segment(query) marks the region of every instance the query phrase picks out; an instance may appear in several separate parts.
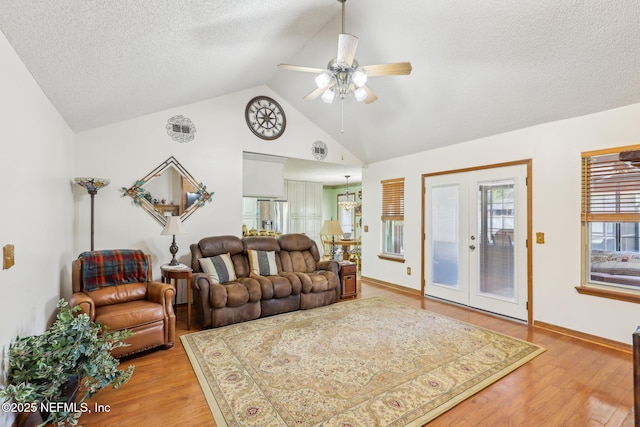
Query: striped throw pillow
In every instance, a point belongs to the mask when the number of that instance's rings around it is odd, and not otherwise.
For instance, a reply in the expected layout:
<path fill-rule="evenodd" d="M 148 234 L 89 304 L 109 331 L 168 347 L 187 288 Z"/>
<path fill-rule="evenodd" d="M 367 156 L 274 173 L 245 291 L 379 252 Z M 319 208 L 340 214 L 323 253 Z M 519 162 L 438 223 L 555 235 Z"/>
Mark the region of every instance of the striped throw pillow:
<path fill-rule="evenodd" d="M 199 261 L 201 267 L 204 272 L 208 274 L 212 282 L 222 284 L 231 281 L 236 280 L 236 275 L 231 258 L 229 253 L 207 258 L 200 258 Z"/>
<path fill-rule="evenodd" d="M 275 256 L 275 251 L 265 251 L 247 250 L 248 255 L 251 275 L 268 276 L 278 274 Z"/>

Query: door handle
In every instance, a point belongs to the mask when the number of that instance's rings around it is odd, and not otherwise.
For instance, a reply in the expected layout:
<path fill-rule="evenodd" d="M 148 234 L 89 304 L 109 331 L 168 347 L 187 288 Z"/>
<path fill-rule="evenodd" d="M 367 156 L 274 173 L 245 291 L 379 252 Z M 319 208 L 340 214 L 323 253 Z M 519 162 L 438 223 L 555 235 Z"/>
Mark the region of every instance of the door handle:
<path fill-rule="evenodd" d="M 476 246 L 475 245 L 471 245 L 468 247 L 472 250 L 475 250 L 476 248 Z"/>

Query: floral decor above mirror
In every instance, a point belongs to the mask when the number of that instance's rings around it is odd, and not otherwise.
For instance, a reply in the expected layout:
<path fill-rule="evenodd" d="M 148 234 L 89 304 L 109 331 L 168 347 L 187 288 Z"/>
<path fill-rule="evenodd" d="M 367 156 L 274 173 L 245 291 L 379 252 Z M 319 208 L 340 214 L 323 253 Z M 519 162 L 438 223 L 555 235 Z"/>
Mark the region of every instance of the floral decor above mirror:
<path fill-rule="evenodd" d="M 130 196 L 135 204 L 142 207 L 162 225 L 166 224 L 168 216 L 178 215 L 183 222 L 197 209 L 212 201 L 212 193 L 207 192 L 205 185 L 197 182 L 185 168 L 172 156 L 144 177 L 136 181 L 134 185 L 128 188 L 122 187 L 123 196 Z"/>

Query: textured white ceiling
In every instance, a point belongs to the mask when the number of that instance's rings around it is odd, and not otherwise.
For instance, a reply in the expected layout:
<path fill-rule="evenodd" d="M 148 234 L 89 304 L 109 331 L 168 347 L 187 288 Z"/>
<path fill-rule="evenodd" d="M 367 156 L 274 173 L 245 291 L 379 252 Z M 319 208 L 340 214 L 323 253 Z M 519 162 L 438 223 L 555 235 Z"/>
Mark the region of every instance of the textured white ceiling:
<path fill-rule="evenodd" d="M 356 57 L 360 64 L 412 61 L 412 75 L 371 78 L 368 85 L 380 99 L 369 106 L 345 100 L 344 145 L 367 163 L 547 122 L 640 102 L 640 3 L 636 0 L 456 0 L 407 0 L 396 2 L 377 0 L 349 0 L 346 4 L 347 14 L 346 31 L 361 38 Z M 282 62 L 323 68 L 335 55 L 340 24 L 340 3 L 335 0 L 173 0 L 73 0 L 0 0 L 0 28 L 39 84 L 73 129 L 79 131 L 265 84 L 340 142 L 341 104 L 325 105 L 321 100 L 303 101 L 302 97 L 315 88 L 312 75 L 278 70 L 275 65 Z"/>

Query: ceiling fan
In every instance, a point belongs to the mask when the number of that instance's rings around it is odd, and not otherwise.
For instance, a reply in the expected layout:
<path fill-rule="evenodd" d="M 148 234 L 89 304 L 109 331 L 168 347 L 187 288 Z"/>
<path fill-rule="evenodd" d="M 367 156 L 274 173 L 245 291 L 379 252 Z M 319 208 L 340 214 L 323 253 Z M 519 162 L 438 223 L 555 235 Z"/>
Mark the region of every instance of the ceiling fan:
<path fill-rule="evenodd" d="M 278 67 L 285 70 L 306 72 L 318 74 L 315 79 L 317 89 L 305 96 L 304 100 L 312 100 L 320 96 L 324 102 L 331 103 L 337 95 L 342 100 L 352 92 L 357 101 L 363 101 L 367 104 L 377 101 L 377 97 L 365 84 L 368 77 L 396 75 L 407 75 L 411 73 L 412 67 L 409 62 L 392 63 L 360 66 L 355 59 L 356 50 L 359 39 L 354 35 L 345 33 L 345 0 L 336 0 L 342 4 L 342 31 L 338 39 L 337 57 L 329 62 L 326 69 L 308 67 L 286 64 L 279 64 Z"/>

